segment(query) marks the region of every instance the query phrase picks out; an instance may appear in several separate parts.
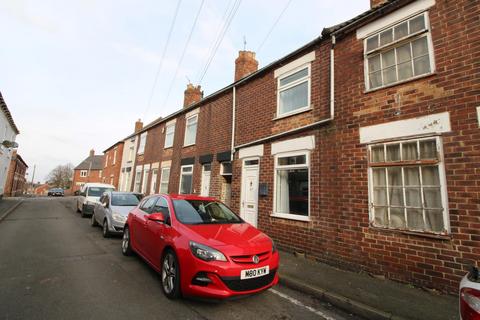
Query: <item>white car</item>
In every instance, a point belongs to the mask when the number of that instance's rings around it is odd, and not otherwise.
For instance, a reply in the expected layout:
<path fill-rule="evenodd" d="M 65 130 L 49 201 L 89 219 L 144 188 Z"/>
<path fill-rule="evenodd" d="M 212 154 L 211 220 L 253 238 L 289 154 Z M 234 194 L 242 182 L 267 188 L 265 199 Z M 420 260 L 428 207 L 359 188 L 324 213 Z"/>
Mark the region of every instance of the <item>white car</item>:
<path fill-rule="evenodd" d="M 480 284 L 479 271 L 476 267 L 472 267 L 472 270 L 466 275 L 465 275 L 460 284 L 459 293 L 459 298 L 460 316 L 461 320 L 473 320 L 480 319 Z"/>
<path fill-rule="evenodd" d="M 77 211 L 81 213 L 82 217 L 90 216 L 93 212 L 94 207 L 95 203 L 98 203 L 100 198 L 104 192 L 108 191 L 112 191 L 116 189 L 113 185 L 100 183 L 86 183 L 81 189 L 79 195 L 77 199 Z"/>

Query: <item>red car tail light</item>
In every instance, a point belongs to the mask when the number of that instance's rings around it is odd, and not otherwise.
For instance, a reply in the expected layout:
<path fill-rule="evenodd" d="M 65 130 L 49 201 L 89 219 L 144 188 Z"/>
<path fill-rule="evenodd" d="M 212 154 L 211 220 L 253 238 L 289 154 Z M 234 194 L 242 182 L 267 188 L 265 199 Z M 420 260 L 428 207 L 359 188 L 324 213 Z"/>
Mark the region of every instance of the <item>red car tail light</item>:
<path fill-rule="evenodd" d="M 480 320 L 480 291 L 475 289 L 469 288 L 463 288 L 460 293 L 460 311 L 462 320 Z"/>

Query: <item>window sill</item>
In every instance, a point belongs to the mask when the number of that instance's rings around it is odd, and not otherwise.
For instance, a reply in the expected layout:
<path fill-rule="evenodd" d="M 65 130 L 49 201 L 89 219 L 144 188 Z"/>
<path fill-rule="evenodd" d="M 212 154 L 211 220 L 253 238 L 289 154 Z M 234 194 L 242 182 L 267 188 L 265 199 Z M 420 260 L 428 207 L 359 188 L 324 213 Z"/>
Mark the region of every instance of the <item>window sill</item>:
<path fill-rule="evenodd" d="M 271 217 L 278 218 L 286 219 L 300 221 L 309 222 L 311 221 L 309 217 L 310 216 L 303 216 L 290 214 L 280 213 L 274 213 L 270 215 Z"/>
<path fill-rule="evenodd" d="M 274 117 L 272 120 L 274 120 L 274 121 L 290 117 L 291 116 L 297 115 L 301 113 L 307 112 L 313 110 L 312 106 L 308 106 L 294 111 L 289 113 Z"/>
<path fill-rule="evenodd" d="M 443 234 L 428 233 L 428 232 L 413 231 L 397 229 L 390 229 L 388 228 L 371 225 L 370 224 L 370 229 L 376 231 L 388 233 L 392 233 L 408 235 L 416 236 L 426 238 L 441 240 L 450 240 L 452 239 L 451 235 Z"/>
<path fill-rule="evenodd" d="M 437 74 L 436 71 L 433 71 L 433 72 L 426 74 L 421 75 L 397 82 L 393 83 L 383 86 L 371 89 L 368 89 L 364 91 L 364 94 L 367 94 L 376 91 L 393 87 L 399 85 L 403 84 L 420 79 L 432 76 Z"/>
<path fill-rule="evenodd" d="M 183 149 L 184 148 L 192 146 L 196 145 L 194 144 L 196 143 L 191 143 L 193 144 L 183 145 Z"/>
<path fill-rule="evenodd" d="M 173 148 L 173 144 L 172 146 L 164 147 L 164 151 L 165 150 Z"/>

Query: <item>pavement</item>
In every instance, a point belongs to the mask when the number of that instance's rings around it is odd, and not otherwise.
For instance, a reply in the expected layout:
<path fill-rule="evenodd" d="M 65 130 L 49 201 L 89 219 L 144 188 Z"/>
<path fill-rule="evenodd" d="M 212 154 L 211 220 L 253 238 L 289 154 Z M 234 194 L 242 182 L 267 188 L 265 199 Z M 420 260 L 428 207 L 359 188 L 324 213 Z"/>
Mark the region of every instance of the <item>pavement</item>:
<path fill-rule="evenodd" d="M 1 199 L 0 200 L 0 222 L 4 219 L 12 212 L 21 204 L 23 199 L 21 198 L 11 198 L 5 197 Z"/>
<path fill-rule="evenodd" d="M 388 280 L 382 280 L 364 273 L 355 273 L 342 270 L 303 257 L 297 257 L 290 253 L 280 251 L 281 264 L 279 273 L 280 277 L 280 283 L 290 288 L 310 294 L 335 306 L 367 319 L 384 319 L 453 320 L 458 319 L 458 298 L 453 296 L 433 293 L 408 285 Z"/>

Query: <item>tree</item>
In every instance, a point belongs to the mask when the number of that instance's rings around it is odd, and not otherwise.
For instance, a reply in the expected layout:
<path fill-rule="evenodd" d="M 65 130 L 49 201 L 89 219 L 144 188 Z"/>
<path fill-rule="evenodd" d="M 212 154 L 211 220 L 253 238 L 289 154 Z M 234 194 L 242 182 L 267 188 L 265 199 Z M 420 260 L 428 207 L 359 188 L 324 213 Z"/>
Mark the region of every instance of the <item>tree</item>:
<path fill-rule="evenodd" d="M 48 174 L 47 179 L 47 183 L 52 186 L 60 188 L 67 189 L 70 187 L 71 180 L 73 175 L 73 165 L 69 163 L 64 165 L 59 165 L 56 167 Z"/>

